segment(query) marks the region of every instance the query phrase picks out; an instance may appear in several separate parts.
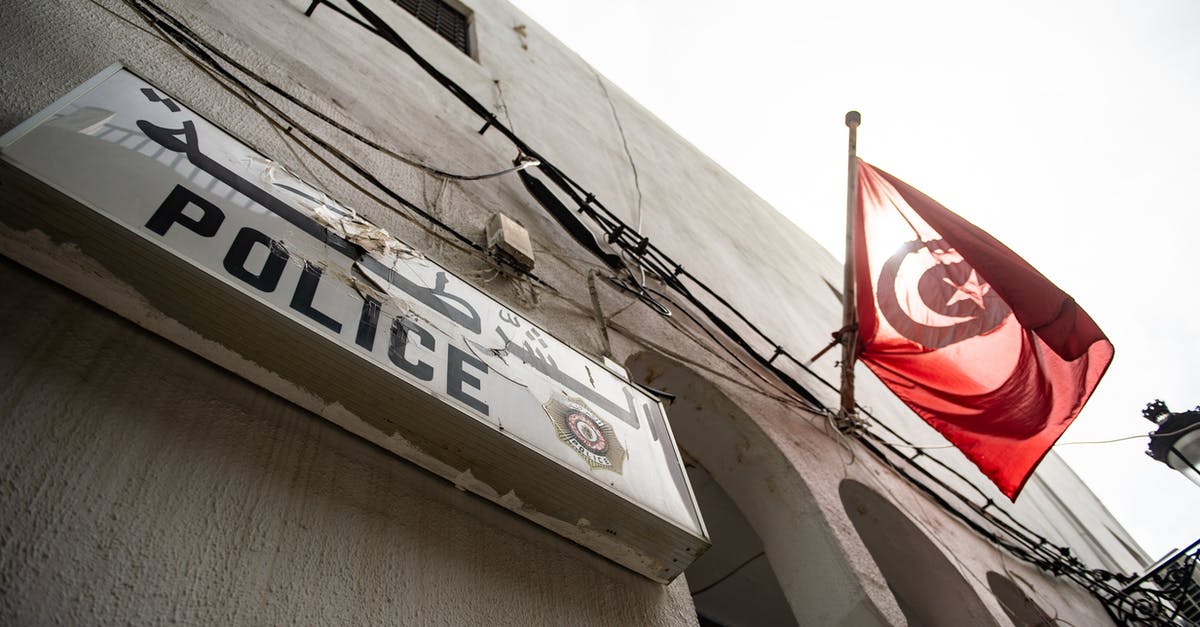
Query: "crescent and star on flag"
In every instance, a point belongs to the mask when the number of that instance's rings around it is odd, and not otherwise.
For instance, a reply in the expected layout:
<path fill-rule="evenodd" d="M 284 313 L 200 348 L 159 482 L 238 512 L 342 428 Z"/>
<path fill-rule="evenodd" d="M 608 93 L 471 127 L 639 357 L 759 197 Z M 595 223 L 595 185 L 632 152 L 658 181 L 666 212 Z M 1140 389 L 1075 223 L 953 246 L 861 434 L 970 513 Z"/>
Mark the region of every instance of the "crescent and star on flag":
<path fill-rule="evenodd" d="M 990 288 L 989 284 L 980 280 L 976 271 L 971 268 L 968 278 L 961 284 L 957 284 L 949 277 L 943 277 L 942 281 L 956 289 L 953 296 L 947 301 L 946 305 L 952 305 L 961 301 L 969 301 L 975 304 L 981 311 L 985 309 L 983 298 Z"/>
<path fill-rule="evenodd" d="M 840 427 L 851 429 L 858 425 L 854 401 L 854 362 L 861 361 L 915 413 L 947 438 L 1008 497 L 1014 500 L 1039 462 L 1083 407 L 1111 361 L 1112 345 L 1091 318 L 1067 295 L 1006 246 L 908 184 L 860 160 L 855 153 L 860 115 L 851 111 L 845 120 L 850 130 L 847 197 L 847 240 L 842 331 L 837 332 L 843 346 Z M 908 238 L 893 239 L 906 231 Z"/>

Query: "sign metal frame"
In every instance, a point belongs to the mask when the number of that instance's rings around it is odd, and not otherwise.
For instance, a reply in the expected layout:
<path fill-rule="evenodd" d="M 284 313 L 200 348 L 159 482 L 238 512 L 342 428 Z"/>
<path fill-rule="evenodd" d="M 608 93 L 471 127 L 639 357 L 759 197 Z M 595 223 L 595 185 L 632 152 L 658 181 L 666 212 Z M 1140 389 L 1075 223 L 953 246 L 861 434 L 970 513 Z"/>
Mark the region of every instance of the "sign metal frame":
<path fill-rule="evenodd" d="M 326 195 L 117 63 L 0 137 L 0 181 L 11 191 L 0 198 L 0 251 L 131 320 L 409 460 L 657 582 L 670 582 L 709 546 L 707 532 L 660 402 Z"/>

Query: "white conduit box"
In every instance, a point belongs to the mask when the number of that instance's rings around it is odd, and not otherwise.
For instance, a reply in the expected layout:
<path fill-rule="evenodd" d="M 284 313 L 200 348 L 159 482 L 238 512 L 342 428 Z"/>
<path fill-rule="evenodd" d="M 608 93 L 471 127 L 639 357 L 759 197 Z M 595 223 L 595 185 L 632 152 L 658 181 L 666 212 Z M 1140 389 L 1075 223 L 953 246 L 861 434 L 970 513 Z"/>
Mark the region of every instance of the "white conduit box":
<path fill-rule="evenodd" d="M 534 266 L 534 258 L 532 244 L 527 230 L 516 221 L 502 213 L 494 213 L 486 225 L 486 246 L 492 252 L 506 257 L 519 267 L 525 270 L 531 270 Z"/>
<path fill-rule="evenodd" d="M 114 65 L 0 138 L 0 251 L 150 330 L 467 489 L 657 582 L 670 582 L 710 545 L 662 405 L 614 372 L 571 347 L 293 175 L 129 71 Z M 496 244 L 516 259 L 532 259 L 525 230 L 502 215 L 495 218 Z"/>

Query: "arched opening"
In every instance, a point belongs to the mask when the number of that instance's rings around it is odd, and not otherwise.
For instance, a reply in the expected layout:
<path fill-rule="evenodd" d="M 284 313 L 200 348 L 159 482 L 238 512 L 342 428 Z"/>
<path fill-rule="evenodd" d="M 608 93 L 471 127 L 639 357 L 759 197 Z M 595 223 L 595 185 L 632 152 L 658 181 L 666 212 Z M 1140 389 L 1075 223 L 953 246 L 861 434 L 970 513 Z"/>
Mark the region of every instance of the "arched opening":
<path fill-rule="evenodd" d="M 631 356 L 626 363 L 632 379 L 675 396 L 668 408 L 671 426 L 686 462 L 714 546 L 685 573 L 703 624 L 887 625 L 888 621 L 877 603 L 882 603 L 892 615 L 897 612 L 890 599 L 873 597 L 864 589 L 860 575 L 847 560 L 838 537 L 797 469 L 753 418 L 711 381 L 677 362 L 648 351 Z"/>
<path fill-rule="evenodd" d="M 701 625 L 767 625 L 784 627 L 797 624 L 773 571 L 761 539 L 730 497 L 703 467 L 693 461 L 687 464 L 687 471 L 712 541 L 712 548 L 693 563 L 685 573 Z"/>
<path fill-rule="evenodd" d="M 1041 627 L 1055 624 L 1051 617 L 1027 595 L 1014 581 L 996 572 L 988 572 L 986 577 L 990 588 L 1006 614 L 1013 622 L 1016 627 Z"/>
<path fill-rule="evenodd" d="M 840 483 L 839 492 L 848 517 L 883 576 L 910 625 L 916 627 L 956 627 L 964 625 L 996 625 L 995 621 L 971 586 L 937 546 L 903 513 L 887 499 L 862 483 L 847 479 Z"/>

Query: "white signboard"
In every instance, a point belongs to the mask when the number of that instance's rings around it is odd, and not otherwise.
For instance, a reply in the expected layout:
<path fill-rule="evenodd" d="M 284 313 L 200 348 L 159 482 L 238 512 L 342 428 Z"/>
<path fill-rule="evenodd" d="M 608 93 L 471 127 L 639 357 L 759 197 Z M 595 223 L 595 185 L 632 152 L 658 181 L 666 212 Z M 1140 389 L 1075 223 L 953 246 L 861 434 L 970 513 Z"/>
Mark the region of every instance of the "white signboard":
<path fill-rule="evenodd" d="M 286 321 L 391 375 L 397 383 L 416 388 L 469 420 L 463 428 L 484 429 L 553 461 L 560 469 L 567 487 L 580 480 L 591 483 L 697 540 L 687 552 L 694 558 L 706 545 L 705 532 L 660 403 L 593 360 L 570 347 L 253 150 L 127 70 L 114 66 L 0 139 L 4 159 L 67 196 L 121 228 L 203 272 L 210 279 L 283 316 Z M 674 577 L 687 563 L 652 568 L 609 556 L 660 581 Z M 536 521 L 538 494 L 513 494 Z M 404 433 L 405 407 L 389 407 L 386 417 Z M 220 340 L 258 364 L 264 360 L 240 348 L 235 332 Z M 587 542 L 585 535 L 572 538 L 602 553 L 616 553 Z M 515 477 L 512 486 L 536 485 L 540 480 Z M 454 436 L 418 433 L 423 442 Z M 577 519 L 595 519 L 597 512 L 579 511 Z M 329 390 L 312 390 L 329 398 Z"/>

